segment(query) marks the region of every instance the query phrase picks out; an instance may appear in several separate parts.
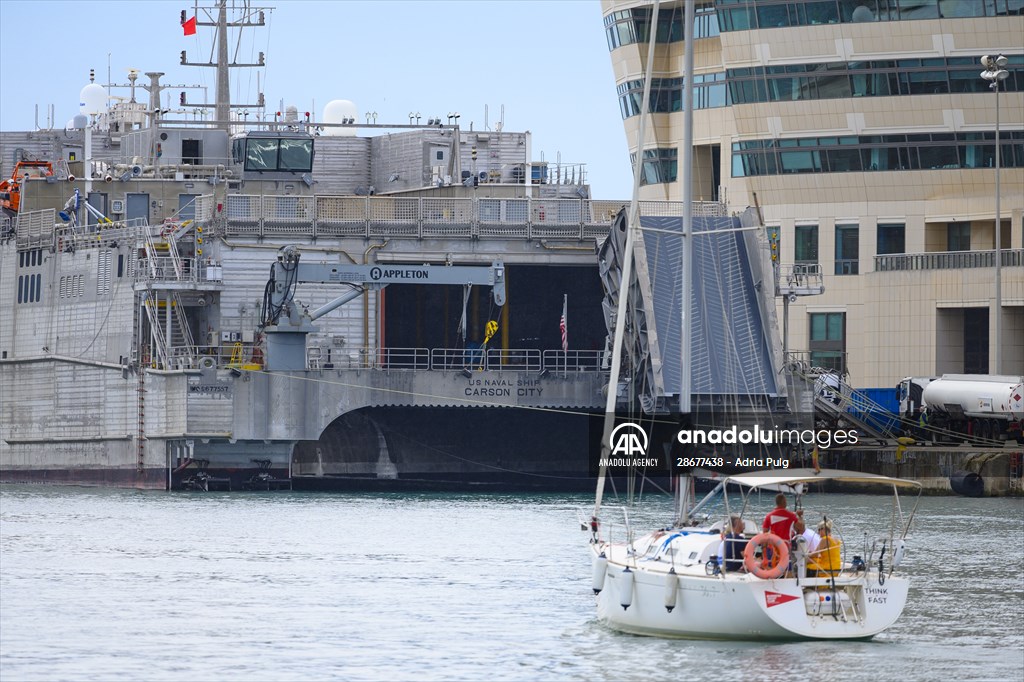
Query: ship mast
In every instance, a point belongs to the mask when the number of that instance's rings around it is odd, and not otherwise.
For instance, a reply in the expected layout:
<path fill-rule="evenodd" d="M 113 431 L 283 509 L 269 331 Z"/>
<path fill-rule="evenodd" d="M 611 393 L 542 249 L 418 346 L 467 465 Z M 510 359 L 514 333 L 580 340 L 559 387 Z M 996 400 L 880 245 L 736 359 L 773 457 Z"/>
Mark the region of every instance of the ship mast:
<path fill-rule="evenodd" d="M 195 5 L 196 27 L 216 27 L 216 59 L 214 60 L 212 50 L 209 61 L 189 61 L 184 49 L 181 54 L 181 65 L 216 68 L 216 91 L 214 103 L 194 103 L 182 101 L 180 105 L 191 107 L 213 107 L 215 112 L 215 126 L 230 131 L 232 108 L 262 108 L 266 105 L 263 93 L 259 91 L 256 104 L 231 104 L 229 69 L 242 67 L 247 68 L 256 68 L 265 66 L 265 54 L 259 51 L 259 61 L 252 63 L 244 63 L 233 60 L 229 54 L 228 41 L 228 27 L 241 29 L 265 26 L 265 8 L 251 7 L 248 0 L 244 0 L 238 8 L 238 14 L 236 18 L 228 20 L 228 0 L 219 0 L 215 6 L 203 7 Z"/>
<path fill-rule="evenodd" d="M 221 0 L 217 25 L 217 41 L 218 51 L 216 67 L 217 71 L 216 104 L 215 108 L 216 120 L 222 123 L 230 120 L 230 98 L 229 79 L 227 16 L 226 0 Z"/>

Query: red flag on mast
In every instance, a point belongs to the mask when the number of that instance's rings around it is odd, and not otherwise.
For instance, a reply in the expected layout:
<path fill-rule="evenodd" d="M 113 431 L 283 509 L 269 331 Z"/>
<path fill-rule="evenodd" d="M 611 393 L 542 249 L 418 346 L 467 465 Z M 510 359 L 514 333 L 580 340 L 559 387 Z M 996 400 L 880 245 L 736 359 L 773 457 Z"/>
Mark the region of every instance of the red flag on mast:
<path fill-rule="evenodd" d="M 184 29 L 184 36 L 195 35 L 197 31 L 197 19 L 194 15 L 193 17 L 186 20 L 182 23 L 183 31 Z"/>

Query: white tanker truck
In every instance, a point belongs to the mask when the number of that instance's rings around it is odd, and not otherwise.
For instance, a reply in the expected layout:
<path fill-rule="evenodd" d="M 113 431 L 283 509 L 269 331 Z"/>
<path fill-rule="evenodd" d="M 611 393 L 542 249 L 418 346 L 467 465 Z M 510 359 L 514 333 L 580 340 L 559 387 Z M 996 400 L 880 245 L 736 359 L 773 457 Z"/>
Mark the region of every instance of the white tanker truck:
<path fill-rule="evenodd" d="M 937 379 L 909 377 L 900 382 L 901 413 L 904 418 L 916 420 L 923 410 L 924 425 L 980 438 L 996 440 L 1015 440 L 1024 443 L 1024 377 L 1014 376 L 946 374 Z M 914 400 L 917 394 L 920 401 Z"/>

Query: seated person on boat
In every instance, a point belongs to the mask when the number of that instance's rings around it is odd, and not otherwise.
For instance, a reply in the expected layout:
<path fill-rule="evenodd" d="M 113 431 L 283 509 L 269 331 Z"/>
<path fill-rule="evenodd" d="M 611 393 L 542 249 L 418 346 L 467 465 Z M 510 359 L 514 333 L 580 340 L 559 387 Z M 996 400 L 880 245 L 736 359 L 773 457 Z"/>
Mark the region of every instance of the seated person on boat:
<path fill-rule="evenodd" d="M 801 511 L 797 511 L 798 518 L 793 525 L 793 537 L 794 549 L 798 538 L 802 537 L 805 541 L 805 552 L 811 553 L 816 551 L 821 541 L 821 537 L 812 529 L 807 528 Z"/>
<path fill-rule="evenodd" d="M 818 525 L 818 533 L 821 537 L 821 541 L 815 550 L 809 552 L 807 565 L 808 575 L 827 576 L 838 575 L 842 568 L 841 541 L 832 535 L 832 522 L 826 519 Z"/>
<path fill-rule="evenodd" d="M 718 553 L 721 564 L 727 572 L 743 571 L 744 559 L 744 551 L 749 540 L 744 537 L 744 520 L 737 515 L 731 515 L 730 520 L 730 527 L 729 532 L 723 534 L 723 538 Z"/>

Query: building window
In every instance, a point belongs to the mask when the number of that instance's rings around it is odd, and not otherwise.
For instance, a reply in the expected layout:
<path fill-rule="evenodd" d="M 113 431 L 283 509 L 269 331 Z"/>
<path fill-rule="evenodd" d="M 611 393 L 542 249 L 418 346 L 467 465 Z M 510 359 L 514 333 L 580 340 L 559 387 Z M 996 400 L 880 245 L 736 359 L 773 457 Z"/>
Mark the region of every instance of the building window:
<path fill-rule="evenodd" d="M 650 113 L 671 113 L 683 110 L 683 78 L 653 78 L 651 84 L 649 108 Z M 694 109 L 701 109 L 723 107 L 727 105 L 727 92 L 724 72 L 695 75 L 693 90 Z M 632 80 L 617 86 L 617 92 L 619 96 L 620 109 L 623 119 L 642 113 L 642 101 L 644 85 L 642 80 Z"/>
<path fill-rule="evenodd" d="M 677 178 L 677 148 L 661 148 L 644 150 L 640 184 L 645 185 L 675 182 Z M 635 166 L 635 154 L 631 154 L 631 165 Z"/>
<path fill-rule="evenodd" d="M 971 232 L 970 223 L 966 222 L 953 222 L 947 224 L 947 251 L 970 251 L 971 247 Z"/>
<path fill-rule="evenodd" d="M 858 275 L 859 233 L 859 227 L 855 225 L 837 225 L 835 229 L 835 275 Z"/>
<path fill-rule="evenodd" d="M 1018 15 L 1024 13 L 1023 0 L 719 0 L 719 23 L 723 32 L 840 23 L 861 23 L 890 21 Z"/>
<path fill-rule="evenodd" d="M 750 140 L 732 143 L 732 177 L 801 173 L 946 169 L 953 168 L 988 168 L 994 166 L 994 131 L 973 133 L 934 133 L 861 136 L 843 136 Z M 1001 131 L 1001 166 L 1024 168 L 1024 130 Z"/>
<path fill-rule="evenodd" d="M 989 310 L 985 308 L 964 308 L 963 313 L 964 374 L 989 374 Z"/>
<path fill-rule="evenodd" d="M 604 19 L 604 23 L 609 51 L 625 45 L 646 42 L 649 38 L 649 30 L 652 13 L 649 7 L 639 7 L 610 13 Z M 682 42 L 684 38 L 683 20 L 685 12 L 683 6 L 664 7 L 659 11 L 656 43 Z M 694 28 L 694 39 L 702 39 L 719 35 L 718 14 L 712 4 L 703 4 L 695 7 Z"/>
<path fill-rule="evenodd" d="M 818 248 L 818 225 L 799 225 L 795 227 L 794 248 L 794 261 L 798 264 L 817 264 L 819 261 Z"/>
<path fill-rule="evenodd" d="M 810 361 L 813 366 L 844 373 L 846 369 L 845 356 L 845 313 L 839 312 L 809 313 L 809 339 Z"/>
<path fill-rule="evenodd" d="M 900 254 L 905 253 L 905 225 L 902 223 L 881 223 L 877 225 L 877 239 L 876 252 L 879 255 L 892 254 Z"/>

